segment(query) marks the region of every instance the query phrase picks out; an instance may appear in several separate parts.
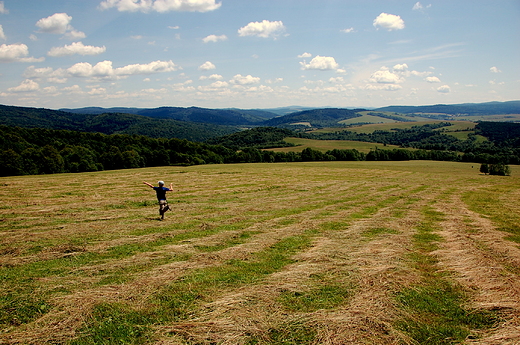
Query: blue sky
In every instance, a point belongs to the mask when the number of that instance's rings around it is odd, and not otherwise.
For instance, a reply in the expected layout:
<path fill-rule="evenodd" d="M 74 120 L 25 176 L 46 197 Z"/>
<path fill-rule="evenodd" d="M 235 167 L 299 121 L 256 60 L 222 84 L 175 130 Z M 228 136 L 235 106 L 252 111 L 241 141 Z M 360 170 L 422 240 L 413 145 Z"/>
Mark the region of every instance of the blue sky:
<path fill-rule="evenodd" d="M 50 108 L 98 106 L 105 107 L 121 106 L 125 107 L 194 106 L 213 108 L 270 108 L 294 105 L 321 107 L 376 107 L 390 105 L 416 105 L 519 100 L 520 91 L 520 0 L 453 0 L 431 1 L 371 0 L 71 0 L 0 0 L 0 104 Z"/>

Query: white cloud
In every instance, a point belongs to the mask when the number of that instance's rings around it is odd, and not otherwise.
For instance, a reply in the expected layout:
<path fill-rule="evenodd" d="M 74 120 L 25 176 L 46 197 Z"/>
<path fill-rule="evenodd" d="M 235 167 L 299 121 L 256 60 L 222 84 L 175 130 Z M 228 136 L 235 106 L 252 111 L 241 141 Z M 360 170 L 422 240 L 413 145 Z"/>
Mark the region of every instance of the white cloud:
<path fill-rule="evenodd" d="M 430 83 L 440 83 L 441 81 L 438 77 L 434 76 L 430 77 L 425 78 L 426 81 Z"/>
<path fill-rule="evenodd" d="M 51 16 L 44 18 L 40 19 L 35 25 L 40 28 L 39 32 L 45 33 L 56 34 L 63 34 L 70 39 L 79 39 L 87 37 L 83 32 L 78 31 L 73 28 L 70 24 L 72 17 L 64 13 L 56 13 Z"/>
<path fill-rule="evenodd" d="M 85 46 L 82 42 L 75 42 L 70 45 L 66 45 L 62 47 L 55 47 L 51 48 L 47 55 L 55 57 L 66 56 L 77 54 L 80 55 L 98 55 L 106 51 L 106 47 Z"/>
<path fill-rule="evenodd" d="M 175 65 L 172 61 L 156 61 L 146 64 L 134 64 L 114 69 L 112 66 L 112 61 L 105 60 L 105 61 L 100 62 L 93 66 L 89 63 L 84 62 L 75 64 L 66 70 L 66 74 L 69 76 L 80 77 L 89 77 L 112 78 L 124 77 L 132 75 L 147 74 L 159 73 L 175 71 L 179 69 L 179 66 Z"/>
<path fill-rule="evenodd" d="M 10 92 L 26 92 L 37 91 L 39 88 L 39 84 L 32 80 L 28 79 L 24 80 L 19 86 L 10 88 L 7 90 Z"/>
<path fill-rule="evenodd" d="M 493 73 L 499 73 L 503 72 L 496 67 L 494 66 L 490 68 L 490 71 Z"/>
<path fill-rule="evenodd" d="M 2 25 L 0 25 L 0 39 L 6 40 L 6 37 L 4 33 Z"/>
<path fill-rule="evenodd" d="M 70 30 L 70 23 L 73 18 L 65 13 L 56 13 L 51 16 L 41 19 L 35 24 L 40 28 L 40 32 L 55 34 L 64 34 L 68 30 Z"/>
<path fill-rule="evenodd" d="M 273 79 L 265 80 L 266 83 L 271 84 L 283 82 L 284 79 L 282 78 L 277 78 Z"/>
<path fill-rule="evenodd" d="M 65 92 L 76 93 L 81 93 L 82 91 L 81 87 L 78 85 L 74 85 L 69 87 L 65 87 L 61 90 Z"/>
<path fill-rule="evenodd" d="M 276 38 L 285 32 L 285 27 L 282 21 L 272 21 L 264 20 L 261 22 L 251 22 L 247 25 L 243 27 L 238 30 L 239 36 L 256 36 L 264 38 L 268 38 L 271 37 Z"/>
<path fill-rule="evenodd" d="M 393 66 L 393 70 L 396 71 L 406 71 L 408 69 L 408 65 L 406 64 L 397 64 Z"/>
<path fill-rule="evenodd" d="M 443 93 L 449 93 L 451 92 L 451 88 L 447 85 L 443 85 L 436 89 L 438 92 Z"/>
<path fill-rule="evenodd" d="M 76 29 L 70 29 L 72 30 L 66 33 L 65 32 L 65 37 L 66 37 L 71 40 L 75 40 L 82 39 L 86 37 L 86 34 L 80 31 L 74 30 Z"/>
<path fill-rule="evenodd" d="M 23 44 L 14 44 L 10 45 L 2 44 L 0 47 L 0 62 L 40 62 L 44 60 L 44 58 L 38 58 L 28 57 L 29 51 L 27 45 Z"/>
<path fill-rule="evenodd" d="M 391 14 L 383 13 L 381 13 L 373 22 L 373 26 L 377 28 L 377 27 L 381 27 L 389 31 L 404 29 L 405 25 L 403 20 L 402 20 L 400 16 Z"/>
<path fill-rule="evenodd" d="M 252 75 L 243 76 L 240 74 L 236 74 L 230 81 L 230 83 L 238 85 L 248 85 L 255 84 L 260 82 L 260 78 L 251 76 Z"/>
<path fill-rule="evenodd" d="M 425 8 L 424 7 L 420 2 L 419 2 L 415 3 L 415 4 L 412 9 L 414 10 L 418 10 L 421 11 Z M 430 4 L 426 6 L 426 8 L 430 8 L 432 5 Z"/>
<path fill-rule="evenodd" d="M 214 35 L 210 35 L 206 37 L 201 40 L 205 43 L 212 42 L 224 41 L 228 39 L 226 35 L 219 35 L 221 36 Z"/>
<path fill-rule="evenodd" d="M 353 27 L 349 27 L 351 28 L 341 30 L 341 32 L 347 33 L 351 33 L 355 32 L 355 29 Z"/>
<path fill-rule="evenodd" d="M 5 8 L 4 3 L 4 1 L 0 1 L 0 13 L 3 14 L 8 14 L 9 12 L 9 10 Z"/>
<path fill-rule="evenodd" d="M 384 84 L 390 84 L 401 83 L 405 80 L 402 77 L 396 74 L 389 71 L 386 67 L 382 67 L 380 70 L 375 72 L 371 75 L 370 80 L 372 82 Z"/>
<path fill-rule="evenodd" d="M 312 54 L 306 52 L 300 55 L 298 55 L 298 58 L 307 58 L 312 57 Z"/>
<path fill-rule="evenodd" d="M 223 81 L 217 81 L 207 86 L 198 86 L 197 90 L 204 92 L 219 91 L 228 87 L 229 85 L 227 82 Z"/>
<path fill-rule="evenodd" d="M 198 67 L 200 68 L 197 69 L 202 70 L 211 70 L 216 69 L 216 66 L 212 63 L 210 61 L 206 61 L 205 63 Z"/>
<path fill-rule="evenodd" d="M 209 76 L 202 76 L 198 79 L 201 80 L 207 80 L 205 79 L 214 80 L 219 80 L 223 79 L 223 76 L 218 74 L 213 74 Z"/>
<path fill-rule="evenodd" d="M 215 10 L 221 7 L 221 2 L 218 3 L 213 0 L 105 0 L 100 3 L 99 8 L 103 10 L 113 8 L 117 8 L 117 10 L 122 12 L 126 11 L 135 12 L 137 11 L 146 12 L 154 11 L 159 12 L 180 11 L 189 12 L 206 12 Z"/>
<path fill-rule="evenodd" d="M 305 61 L 300 63 L 302 70 L 323 70 L 321 71 L 330 70 L 336 70 L 339 66 L 333 57 L 329 57 L 321 56 L 318 55 L 311 60 L 309 64 L 308 65 Z"/>

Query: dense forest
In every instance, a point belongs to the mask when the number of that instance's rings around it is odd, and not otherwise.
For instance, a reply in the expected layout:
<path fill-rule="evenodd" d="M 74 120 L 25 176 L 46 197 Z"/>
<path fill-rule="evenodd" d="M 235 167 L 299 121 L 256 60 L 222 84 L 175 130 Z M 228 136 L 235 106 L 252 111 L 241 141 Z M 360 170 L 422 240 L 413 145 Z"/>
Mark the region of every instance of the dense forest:
<path fill-rule="evenodd" d="M 508 164 L 520 164 L 520 124 L 488 122 L 478 124 L 476 129 L 479 134 L 489 137 L 488 141 L 477 142 L 474 136 L 464 141 L 436 130 L 450 123 L 432 125 L 416 126 L 410 129 L 390 132 L 378 131 L 371 134 L 361 134 L 345 131 L 323 134 L 299 134 L 286 129 L 260 127 L 242 131 L 203 143 L 174 138 L 156 138 L 140 135 L 94 133 L 41 128 L 26 128 L 0 125 L 0 176 L 93 171 L 157 166 L 260 162 L 277 162 L 351 160 L 437 160 L 473 162 L 491 165 L 486 172 L 493 173 L 496 166 Z M 283 137 L 299 135 L 315 139 L 336 139 L 359 140 L 399 145 L 419 149 L 411 150 L 404 148 L 388 150 L 384 149 L 373 150 L 366 154 L 353 149 L 343 150 L 336 149 L 325 152 L 307 148 L 300 152 L 282 153 L 262 150 L 262 148 L 283 145 Z"/>
<path fill-rule="evenodd" d="M 221 136 L 240 130 L 235 126 L 211 123 L 193 122 L 158 116 L 152 117 L 143 115 L 123 113 L 107 113 L 93 114 L 75 113 L 46 109 L 19 107 L 0 105 L 0 124 L 5 125 L 32 128 L 63 129 L 84 132 L 97 132 L 105 134 L 134 134 L 143 135 L 155 138 L 177 138 L 195 141 L 204 141 L 210 138 Z M 211 112 L 200 111 L 206 115 Z"/>

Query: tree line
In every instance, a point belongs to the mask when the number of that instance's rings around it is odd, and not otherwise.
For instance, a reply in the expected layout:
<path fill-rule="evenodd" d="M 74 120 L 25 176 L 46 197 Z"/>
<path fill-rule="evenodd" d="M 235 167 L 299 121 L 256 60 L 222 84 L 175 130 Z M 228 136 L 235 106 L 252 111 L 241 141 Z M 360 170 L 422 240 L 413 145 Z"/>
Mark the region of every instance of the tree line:
<path fill-rule="evenodd" d="M 462 140 L 450 135 L 446 134 L 438 129 L 452 125 L 448 122 L 442 122 L 437 124 L 429 124 L 403 129 L 395 128 L 391 131 L 376 130 L 372 133 L 358 133 L 346 130 L 327 133 L 299 133 L 298 137 L 321 140 L 347 140 L 369 142 L 400 146 L 404 148 L 411 148 L 430 151 L 440 151 L 441 156 L 447 155 L 453 157 L 459 157 L 458 160 L 463 161 L 480 163 L 505 164 L 520 164 L 520 123 L 482 122 L 476 125 L 475 133 L 468 133 L 468 140 Z M 490 139 L 485 141 L 477 141 L 477 134 Z M 431 153 L 435 156 L 440 153 Z"/>
<path fill-rule="evenodd" d="M 154 138 L 142 135 L 108 134 L 39 128 L 25 128 L 0 125 L 0 176 L 82 172 L 160 166 L 235 163 L 325 161 L 351 161 L 430 160 L 476 162 L 488 164 L 508 164 L 515 159 L 519 162 L 518 148 L 510 148 L 507 155 L 493 155 L 489 153 L 423 149 L 411 150 L 406 148 L 392 149 L 375 149 L 366 154 L 353 149 L 335 149 L 324 152 L 306 147 L 302 152 L 275 152 L 262 149 L 277 146 L 285 137 L 295 133 L 284 129 L 259 127 L 233 134 L 211 142 L 194 142 L 184 139 Z M 424 128 L 417 131 L 417 136 L 423 136 Z M 376 133 L 374 137 L 382 137 L 382 133 Z M 489 173 L 495 171 L 489 166 Z"/>

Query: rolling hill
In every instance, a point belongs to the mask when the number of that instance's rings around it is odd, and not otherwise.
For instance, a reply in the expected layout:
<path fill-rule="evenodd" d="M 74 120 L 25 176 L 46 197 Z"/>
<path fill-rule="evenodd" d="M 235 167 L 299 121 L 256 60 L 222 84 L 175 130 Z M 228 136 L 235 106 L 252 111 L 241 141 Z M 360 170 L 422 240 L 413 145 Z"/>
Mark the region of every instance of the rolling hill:
<path fill-rule="evenodd" d="M 154 118 L 146 116 L 126 113 L 112 113 L 90 114 L 74 113 L 57 110 L 35 108 L 19 107 L 0 105 L 0 124 L 4 125 L 31 128 L 42 128 L 71 130 L 83 132 L 98 132 L 106 134 L 133 134 L 144 135 L 154 138 L 160 137 L 185 139 L 195 141 L 204 141 L 210 138 L 226 135 L 238 131 L 237 127 L 212 124 L 208 123 L 200 123 L 161 118 Z"/>

